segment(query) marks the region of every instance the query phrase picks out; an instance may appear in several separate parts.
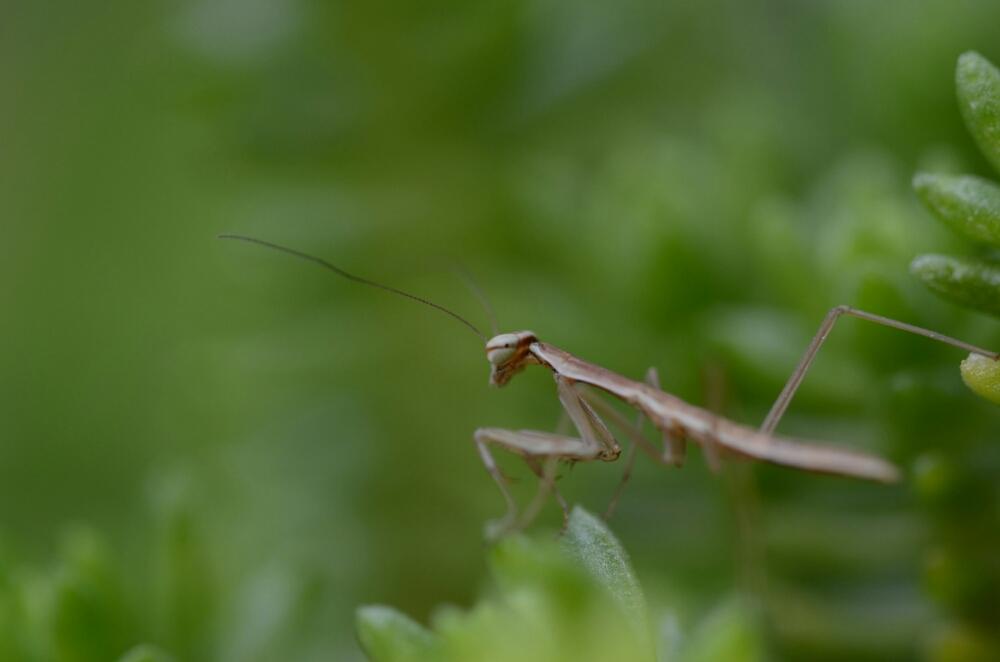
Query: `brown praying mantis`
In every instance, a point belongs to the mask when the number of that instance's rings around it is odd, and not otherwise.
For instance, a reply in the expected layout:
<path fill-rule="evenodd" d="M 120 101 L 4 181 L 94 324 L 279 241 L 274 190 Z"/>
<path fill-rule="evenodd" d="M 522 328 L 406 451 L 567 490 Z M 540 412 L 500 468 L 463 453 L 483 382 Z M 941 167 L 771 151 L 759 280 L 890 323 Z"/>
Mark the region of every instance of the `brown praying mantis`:
<path fill-rule="evenodd" d="M 508 507 L 505 516 L 487 525 L 487 536 L 492 538 L 528 525 L 536 516 L 548 495 L 554 492 L 566 518 L 569 507 L 554 485 L 558 462 L 616 461 L 623 451 L 601 415 L 632 442 L 621 481 L 607 513 L 611 513 L 631 469 L 637 447 L 660 464 L 679 466 L 684 462 L 687 440 L 698 442 L 711 462 L 720 448 L 735 455 L 802 470 L 890 483 L 899 480 L 899 469 L 880 457 L 849 449 L 774 435 L 776 428 L 821 347 L 838 319 L 846 315 L 932 339 L 997 361 L 1000 355 L 933 331 L 842 305 L 831 308 L 759 429 L 743 426 L 661 390 L 655 369 L 648 370 L 645 381 L 636 381 L 584 360 L 538 339 L 532 331 L 496 334 L 489 339 L 464 317 L 426 299 L 349 273 L 320 258 L 273 243 L 241 235 L 219 235 L 223 238 L 253 243 L 311 261 L 347 279 L 397 294 L 437 309 L 464 324 L 484 340 L 487 359 L 491 367 L 490 384 L 501 388 L 528 365 L 539 365 L 552 372 L 561 406 L 580 436 L 576 437 L 541 431 L 498 428 L 478 428 L 473 438 L 483 463 L 497 485 Z M 540 480 L 537 496 L 521 513 L 489 448 L 494 444 L 522 456 Z M 653 424 L 663 438 L 659 448 L 645 437 L 639 425 L 627 419 L 591 388 L 618 399 Z"/>

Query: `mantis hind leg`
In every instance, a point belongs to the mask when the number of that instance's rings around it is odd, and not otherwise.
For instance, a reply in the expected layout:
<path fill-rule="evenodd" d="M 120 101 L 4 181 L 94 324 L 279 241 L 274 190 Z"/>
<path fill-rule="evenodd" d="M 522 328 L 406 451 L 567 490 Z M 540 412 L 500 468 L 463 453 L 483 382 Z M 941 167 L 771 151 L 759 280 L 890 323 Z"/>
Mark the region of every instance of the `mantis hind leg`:
<path fill-rule="evenodd" d="M 582 392 L 582 398 L 631 440 L 636 447 L 657 463 L 679 467 L 683 465 L 686 454 L 686 431 L 680 427 L 664 427 L 653 421 L 655 426 L 662 432 L 662 447 L 658 448 L 644 436 L 638 423 L 634 424 L 603 398 L 591 392 Z M 645 414 L 641 409 L 638 418 L 640 423 Z"/>
<path fill-rule="evenodd" d="M 931 339 L 996 360 L 1000 358 L 1000 354 L 986 350 L 957 339 L 926 329 L 892 319 L 870 313 L 844 305 L 833 307 L 827 314 L 792 374 L 760 427 L 760 432 L 771 434 L 777 426 L 820 349 L 838 319 L 844 315 L 851 316 L 871 322 Z"/>

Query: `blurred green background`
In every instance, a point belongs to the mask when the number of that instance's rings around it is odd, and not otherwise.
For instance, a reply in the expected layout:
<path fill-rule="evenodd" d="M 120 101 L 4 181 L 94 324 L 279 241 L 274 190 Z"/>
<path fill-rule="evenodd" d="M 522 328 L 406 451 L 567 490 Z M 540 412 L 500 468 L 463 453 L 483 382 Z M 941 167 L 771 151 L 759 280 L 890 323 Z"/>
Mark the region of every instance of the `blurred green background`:
<path fill-rule="evenodd" d="M 956 57 L 971 48 L 1000 63 L 1000 4 L 993 0 L 598 2 L 568 1 L 327 3 L 314 0 L 226 0 L 6 3 L 0 21 L 0 313 L 0 659 L 108 661 L 147 641 L 184 660 L 360 660 L 352 612 L 361 603 L 392 603 L 423 621 L 439 603 L 471 604 L 486 578 L 482 524 L 504 508 L 470 441 L 476 426 L 552 429 L 560 418 L 551 378 L 535 369 L 500 391 L 488 388 L 482 342 L 444 316 L 273 253 L 213 239 L 221 231 L 250 234 L 322 255 L 351 271 L 421 294 L 487 325 L 485 314 L 451 269 L 460 261 L 487 292 L 504 330 L 532 329 L 549 342 L 629 376 L 656 365 L 666 389 L 701 405 L 716 391 L 724 414 L 752 425 L 760 421 L 827 309 L 843 302 L 998 348 L 997 322 L 938 301 L 908 274 L 909 259 L 922 251 L 976 251 L 940 226 L 916 203 L 909 180 L 917 169 L 992 174 L 963 127 L 952 86 Z M 641 460 L 611 526 L 631 554 L 655 616 L 685 625 L 738 594 L 760 603 L 762 634 L 772 659 L 990 660 L 1000 592 L 1000 411 L 966 391 L 957 373 L 961 352 L 847 319 L 835 331 L 780 430 L 881 452 L 904 467 L 908 479 L 892 488 L 741 464 L 712 476 L 697 452 L 679 472 Z M 571 501 L 602 511 L 620 475 L 620 464 L 566 470 L 559 486 Z M 502 458 L 523 499 L 535 488 L 516 458 Z M 543 536 L 559 524 L 552 506 L 535 528 Z"/>

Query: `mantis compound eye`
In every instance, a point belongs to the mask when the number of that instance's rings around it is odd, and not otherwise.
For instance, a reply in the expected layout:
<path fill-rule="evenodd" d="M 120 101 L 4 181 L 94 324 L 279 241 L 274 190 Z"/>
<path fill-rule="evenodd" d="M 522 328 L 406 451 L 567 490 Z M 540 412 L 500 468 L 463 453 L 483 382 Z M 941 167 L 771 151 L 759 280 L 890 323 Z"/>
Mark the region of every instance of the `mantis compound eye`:
<path fill-rule="evenodd" d="M 486 352 L 488 361 L 493 365 L 499 365 L 507 361 L 514 356 L 518 346 L 518 338 L 517 334 L 501 334 L 489 340 L 486 346 Z"/>
<path fill-rule="evenodd" d="M 522 332 L 500 334 L 490 339 L 486 345 L 487 360 L 494 366 L 502 365 L 516 356 L 519 350 L 526 350 L 529 344 L 537 339 L 532 331 L 520 331 Z"/>
<path fill-rule="evenodd" d="M 495 348 L 487 351 L 487 357 L 489 362 L 493 365 L 499 365 L 509 360 L 514 355 L 515 349 L 513 348 L 503 347 L 501 348 Z"/>

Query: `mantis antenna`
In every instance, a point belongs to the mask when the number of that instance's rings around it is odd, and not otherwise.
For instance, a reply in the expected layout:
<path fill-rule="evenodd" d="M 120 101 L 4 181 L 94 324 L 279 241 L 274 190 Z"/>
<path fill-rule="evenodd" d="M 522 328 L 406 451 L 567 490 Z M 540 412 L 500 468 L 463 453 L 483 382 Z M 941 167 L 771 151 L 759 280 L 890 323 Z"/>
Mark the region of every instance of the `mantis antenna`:
<path fill-rule="evenodd" d="M 232 234 L 220 234 L 219 239 L 237 240 L 254 244 L 285 253 L 304 260 L 312 262 L 348 280 L 383 290 L 421 303 L 444 313 L 463 324 L 477 335 L 485 342 L 487 339 L 479 329 L 466 319 L 454 312 L 440 305 L 423 298 L 389 286 L 349 273 L 327 261 L 321 258 L 287 247 L 263 240 L 247 236 Z"/>
<path fill-rule="evenodd" d="M 466 287 L 480 303 L 489 318 L 491 329 L 494 336 L 500 333 L 495 312 L 484 292 L 469 271 L 462 264 L 456 264 L 455 269 L 456 273 L 464 283 Z"/>

